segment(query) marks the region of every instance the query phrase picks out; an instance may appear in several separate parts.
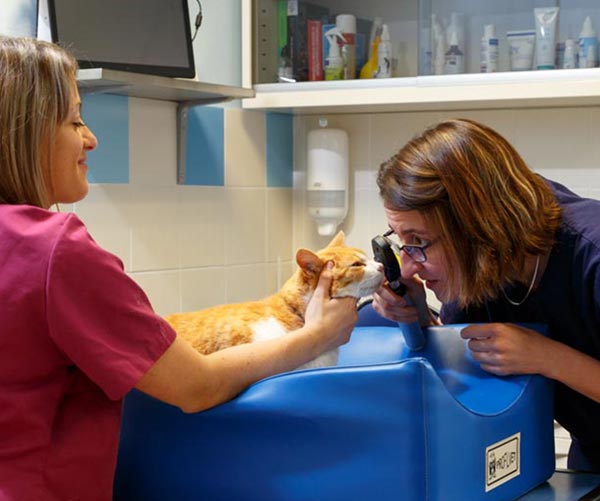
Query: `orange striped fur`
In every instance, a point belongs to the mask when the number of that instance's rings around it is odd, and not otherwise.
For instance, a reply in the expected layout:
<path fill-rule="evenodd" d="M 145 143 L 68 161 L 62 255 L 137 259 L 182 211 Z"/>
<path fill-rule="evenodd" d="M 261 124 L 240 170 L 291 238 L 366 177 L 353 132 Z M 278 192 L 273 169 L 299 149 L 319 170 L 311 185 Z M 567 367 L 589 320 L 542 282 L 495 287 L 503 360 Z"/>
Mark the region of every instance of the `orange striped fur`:
<path fill-rule="evenodd" d="M 250 302 L 222 305 L 198 311 L 168 315 L 165 318 L 181 337 L 190 342 L 195 349 L 204 354 L 208 354 L 231 346 L 279 337 L 302 326 L 304 322 L 304 313 L 318 281 L 319 276 L 326 262 L 333 261 L 331 297 L 351 296 L 356 298 L 371 294 L 378 289 L 383 281 L 382 265 L 369 259 L 361 249 L 345 246 L 345 234 L 339 231 L 327 247 L 315 253 L 306 249 L 297 250 L 296 259 L 299 268 L 277 293 L 261 300 Z M 337 350 L 324 354 L 303 368 L 333 365 L 337 362 Z"/>

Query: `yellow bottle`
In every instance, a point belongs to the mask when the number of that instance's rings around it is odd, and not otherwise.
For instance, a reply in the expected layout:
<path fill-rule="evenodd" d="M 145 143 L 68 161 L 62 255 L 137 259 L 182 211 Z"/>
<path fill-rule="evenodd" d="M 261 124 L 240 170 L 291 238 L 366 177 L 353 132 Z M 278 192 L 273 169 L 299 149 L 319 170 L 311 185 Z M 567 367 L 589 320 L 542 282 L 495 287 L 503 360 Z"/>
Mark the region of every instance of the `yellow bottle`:
<path fill-rule="evenodd" d="M 380 40 L 380 35 L 377 35 L 374 40 L 371 47 L 371 52 L 370 56 L 368 60 L 361 69 L 359 77 L 361 79 L 368 79 L 373 78 L 377 70 L 378 66 L 378 48 Z"/>

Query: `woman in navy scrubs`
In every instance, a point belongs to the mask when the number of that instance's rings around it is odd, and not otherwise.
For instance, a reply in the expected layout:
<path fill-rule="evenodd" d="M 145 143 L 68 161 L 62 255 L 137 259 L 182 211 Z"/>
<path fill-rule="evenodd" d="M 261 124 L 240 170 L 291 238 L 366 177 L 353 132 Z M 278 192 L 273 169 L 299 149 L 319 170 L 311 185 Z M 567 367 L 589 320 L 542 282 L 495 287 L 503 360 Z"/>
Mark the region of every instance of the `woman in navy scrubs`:
<path fill-rule="evenodd" d="M 570 432 L 573 439 L 568 461 L 569 468 L 600 473 L 600 201 L 582 198 L 561 185 L 535 174 L 511 145 L 496 131 L 471 120 L 457 119 L 436 124 L 409 142 L 380 167 L 378 184 L 389 226 L 397 238 L 402 265 L 402 277 L 414 306 L 385 286 L 374 295 L 374 309 L 384 317 L 401 322 L 420 321 L 422 325 L 437 323 L 475 323 L 462 331 L 475 360 L 486 370 L 497 375 L 540 374 L 555 380 L 555 419 Z M 425 300 L 425 287 L 433 291 L 443 305 L 439 320 L 429 315 Z M 550 329 L 548 338 L 514 323 L 543 322 Z"/>

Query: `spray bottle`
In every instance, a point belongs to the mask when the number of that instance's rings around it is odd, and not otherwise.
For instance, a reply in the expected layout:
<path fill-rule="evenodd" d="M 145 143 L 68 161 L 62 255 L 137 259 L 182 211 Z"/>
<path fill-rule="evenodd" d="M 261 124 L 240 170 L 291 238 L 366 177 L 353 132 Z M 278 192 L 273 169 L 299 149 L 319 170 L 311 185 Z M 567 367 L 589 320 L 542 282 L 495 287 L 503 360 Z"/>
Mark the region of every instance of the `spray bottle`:
<path fill-rule="evenodd" d="M 461 74 L 465 72 L 464 55 L 460 49 L 459 46 L 458 35 L 456 31 L 452 31 L 450 35 L 449 48 L 445 55 L 445 74 Z"/>
<path fill-rule="evenodd" d="M 465 18 L 464 14 L 456 12 L 451 12 L 450 19 L 446 31 L 447 43 L 447 47 L 452 46 L 451 40 L 454 33 L 456 35 L 457 47 L 465 59 L 466 61 L 466 53 L 465 22 Z"/>
<path fill-rule="evenodd" d="M 377 78 L 390 78 L 392 75 L 392 48 L 388 26 L 387 24 L 383 24 L 381 38 L 378 48 L 378 54 L 377 58 L 378 62 L 377 72 L 375 76 Z"/>
<path fill-rule="evenodd" d="M 344 63 L 341 55 L 340 46 L 338 43 L 338 39 L 344 42 L 344 37 L 340 28 L 335 27 L 324 33 L 329 42 L 329 53 L 325 63 L 324 73 L 325 75 L 325 80 L 339 80 L 343 79 L 344 73 Z"/>
<path fill-rule="evenodd" d="M 597 66 L 597 59 L 598 41 L 596 37 L 596 33 L 592 26 L 592 22 L 590 16 L 587 16 L 584 21 L 579 38 L 579 68 L 591 68 Z"/>
<path fill-rule="evenodd" d="M 351 14 L 341 14 L 336 16 L 336 26 L 341 32 L 344 41 L 342 45 L 343 69 L 343 79 L 349 80 L 356 78 L 356 17 Z"/>

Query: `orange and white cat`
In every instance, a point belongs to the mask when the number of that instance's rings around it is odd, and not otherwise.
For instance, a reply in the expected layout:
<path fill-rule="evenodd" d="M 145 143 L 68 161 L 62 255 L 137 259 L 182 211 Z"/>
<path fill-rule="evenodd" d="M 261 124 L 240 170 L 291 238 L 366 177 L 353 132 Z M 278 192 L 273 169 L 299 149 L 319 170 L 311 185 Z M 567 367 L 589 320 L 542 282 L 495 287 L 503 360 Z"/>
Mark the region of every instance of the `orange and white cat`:
<path fill-rule="evenodd" d="M 178 334 L 201 353 L 208 354 L 231 346 L 276 338 L 280 337 L 303 326 L 306 307 L 313 294 L 323 267 L 329 261 L 333 261 L 331 297 L 342 297 L 349 296 L 358 298 L 371 294 L 380 287 L 384 279 L 382 264 L 369 260 L 362 250 L 345 245 L 345 235 L 340 231 L 325 248 L 315 253 L 306 249 L 297 250 L 296 259 L 299 268 L 277 293 L 259 301 L 222 305 L 199 311 L 173 314 L 165 317 Z M 310 368 L 336 365 L 339 351 L 335 349 L 322 354 L 314 360 L 301 367 Z"/>

